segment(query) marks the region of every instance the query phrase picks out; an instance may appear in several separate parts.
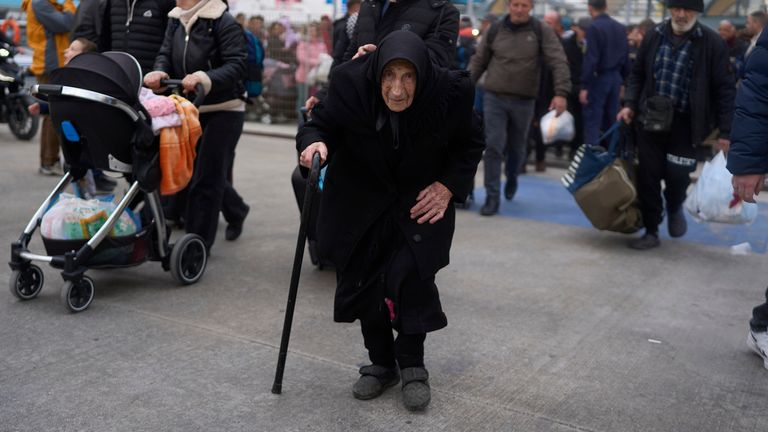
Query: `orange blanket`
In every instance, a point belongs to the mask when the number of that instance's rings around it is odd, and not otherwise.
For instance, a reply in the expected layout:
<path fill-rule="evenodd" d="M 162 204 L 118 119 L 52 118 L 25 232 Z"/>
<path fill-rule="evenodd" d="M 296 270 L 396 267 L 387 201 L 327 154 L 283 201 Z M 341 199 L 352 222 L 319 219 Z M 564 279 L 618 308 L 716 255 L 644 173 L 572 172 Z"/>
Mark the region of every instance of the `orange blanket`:
<path fill-rule="evenodd" d="M 191 102 L 177 95 L 169 96 L 175 103 L 177 112 L 181 118 L 182 122 L 181 126 L 160 129 L 160 152 L 159 159 L 161 171 L 160 195 L 169 195 L 179 192 L 187 186 L 193 174 L 197 142 L 202 133 L 198 111 Z"/>

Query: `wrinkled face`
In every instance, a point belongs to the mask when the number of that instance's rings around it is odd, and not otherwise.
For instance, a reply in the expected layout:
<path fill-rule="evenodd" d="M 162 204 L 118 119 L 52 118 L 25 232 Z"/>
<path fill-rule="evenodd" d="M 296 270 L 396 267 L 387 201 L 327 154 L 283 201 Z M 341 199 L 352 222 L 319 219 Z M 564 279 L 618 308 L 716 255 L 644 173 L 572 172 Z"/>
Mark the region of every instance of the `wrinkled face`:
<path fill-rule="evenodd" d="M 381 89 L 382 97 L 389 110 L 396 112 L 402 112 L 412 105 L 416 89 L 417 72 L 415 68 L 409 61 L 397 59 L 390 62 L 386 65 L 382 73 L 381 80 Z"/>
<path fill-rule="evenodd" d="M 689 9 L 679 8 L 670 8 L 669 10 L 671 18 L 671 22 L 673 30 L 676 34 L 682 34 L 692 29 L 696 22 L 698 16 L 698 12 Z"/>
<path fill-rule="evenodd" d="M 72 42 L 68 48 L 66 48 L 63 54 L 64 58 L 64 65 L 70 62 L 72 58 L 84 52 L 84 46 L 82 42 L 76 39 Z"/>
<path fill-rule="evenodd" d="M 509 0 L 509 11 L 510 21 L 514 24 L 522 24 L 527 22 L 530 18 L 530 13 L 532 9 L 533 5 L 533 0 Z"/>

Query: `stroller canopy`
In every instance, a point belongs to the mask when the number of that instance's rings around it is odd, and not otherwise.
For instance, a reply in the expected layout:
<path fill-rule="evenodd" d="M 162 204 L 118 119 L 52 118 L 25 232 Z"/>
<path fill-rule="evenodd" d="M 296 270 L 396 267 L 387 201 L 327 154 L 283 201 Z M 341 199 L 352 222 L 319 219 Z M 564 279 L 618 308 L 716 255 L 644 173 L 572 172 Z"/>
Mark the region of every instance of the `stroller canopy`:
<path fill-rule="evenodd" d="M 51 71 L 51 84 L 69 86 L 97 92 L 116 98 L 132 106 L 138 105 L 138 97 L 142 84 L 142 74 L 140 66 L 136 59 L 127 53 L 119 52 L 107 52 L 103 53 L 83 53 L 73 58 L 66 66 Z"/>

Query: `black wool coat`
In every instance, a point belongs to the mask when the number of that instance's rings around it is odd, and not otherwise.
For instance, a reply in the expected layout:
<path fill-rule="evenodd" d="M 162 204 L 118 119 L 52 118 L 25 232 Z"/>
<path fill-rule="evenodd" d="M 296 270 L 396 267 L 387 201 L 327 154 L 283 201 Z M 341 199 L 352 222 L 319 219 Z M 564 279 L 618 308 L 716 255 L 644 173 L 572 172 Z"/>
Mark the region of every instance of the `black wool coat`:
<path fill-rule="evenodd" d="M 455 224 L 454 206 L 449 204 L 443 219 L 434 224 L 418 224 L 410 218 L 410 210 L 415 204 L 418 193 L 437 180 L 452 192 L 454 200 L 463 200 L 471 190 L 475 173 L 484 148 L 482 122 L 472 109 L 474 89 L 465 71 L 444 71 L 443 90 L 432 102 L 431 113 L 409 128 L 412 132 L 411 149 L 405 152 L 398 166 L 391 169 L 384 160 L 384 146 L 392 146 L 391 136 L 378 128 L 373 98 L 381 98 L 379 89 L 366 80 L 367 62 L 364 56 L 339 66 L 326 98 L 313 108 L 312 119 L 301 128 L 297 136 L 297 148 L 300 152 L 316 141 L 324 141 L 330 151 L 318 221 L 318 244 L 321 255 L 329 257 L 340 271 L 345 269 L 351 255 L 361 238 L 384 213 L 394 211 L 397 223 L 416 259 L 419 275 L 426 280 L 449 263 L 449 255 Z"/>
<path fill-rule="evenodd" d="M 726 44 L 717 33 L 698 22 L 691 31 L 692 45 L 691 57 L 693 65 L 689 91 L 692 145 L 699 146 L 714 128 L 718 128 L 720 138 L 729 138 L 734 107 L 735 89 L 734 75 L 731 69 Z M 638 51 L 636 60 L 627 81 L 624 105 L 634 110 L 637 115 L 642 116 L 646 100 L 655 94 L 654 60 L 662 42 L 663 34 L 671 35 L 671 26 L 668 19 L 647 33 Z"/>

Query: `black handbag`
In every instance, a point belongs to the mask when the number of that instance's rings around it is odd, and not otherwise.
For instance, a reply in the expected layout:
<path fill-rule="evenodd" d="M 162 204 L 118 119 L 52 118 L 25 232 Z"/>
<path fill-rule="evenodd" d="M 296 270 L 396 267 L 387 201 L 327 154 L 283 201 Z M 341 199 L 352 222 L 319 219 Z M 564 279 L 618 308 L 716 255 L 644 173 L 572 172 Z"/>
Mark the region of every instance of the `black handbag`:
<path fill-rule="evenodd" d="M 646 131 L 653 132 L 668 132 L 671 128 L 674 115 L 674 107 L 673 100 L 665 96 L 658 95 L 647 98 L 643 115 L 643 126 Z"/>

